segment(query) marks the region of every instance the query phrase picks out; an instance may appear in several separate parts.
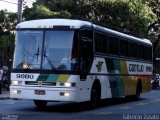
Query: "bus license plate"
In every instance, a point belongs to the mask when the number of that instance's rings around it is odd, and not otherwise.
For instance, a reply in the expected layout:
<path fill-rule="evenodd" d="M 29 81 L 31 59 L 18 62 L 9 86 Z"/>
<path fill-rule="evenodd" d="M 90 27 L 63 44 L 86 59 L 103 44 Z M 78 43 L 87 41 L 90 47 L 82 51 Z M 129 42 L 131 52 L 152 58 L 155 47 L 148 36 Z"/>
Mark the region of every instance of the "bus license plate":
<path fill-rule="evenodd" d="M 38 95 L 45 95 L 45 90 L 35 90 L 34 93 Z"/>

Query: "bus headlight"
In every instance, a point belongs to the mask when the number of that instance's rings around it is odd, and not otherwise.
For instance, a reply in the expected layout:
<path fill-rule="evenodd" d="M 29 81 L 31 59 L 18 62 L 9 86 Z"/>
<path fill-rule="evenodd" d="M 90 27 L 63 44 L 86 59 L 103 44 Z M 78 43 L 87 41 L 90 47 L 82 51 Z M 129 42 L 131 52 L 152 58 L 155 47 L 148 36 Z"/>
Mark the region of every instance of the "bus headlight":
<path fill-rule="evenodd" d="M 76 87 L 76 83 L 60 83 L 60 86 L 67 87 Z"/>
<path fill-rule="evenodd" d="M 22 85 L 22 81 L 16 81 L 14 80 L 10 83 L 13 85 Z"/>

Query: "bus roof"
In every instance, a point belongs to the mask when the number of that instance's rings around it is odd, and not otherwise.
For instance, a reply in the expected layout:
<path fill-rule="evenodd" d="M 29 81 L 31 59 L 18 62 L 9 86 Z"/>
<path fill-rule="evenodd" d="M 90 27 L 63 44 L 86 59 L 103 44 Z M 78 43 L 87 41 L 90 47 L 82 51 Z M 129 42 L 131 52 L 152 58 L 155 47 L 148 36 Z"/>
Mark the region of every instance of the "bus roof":
<path fill-rule="evenodd" d="M 113 30 L 103 27 L 99 26 L 100 25 L 92 24 L 91 22 L 79 20 L 67 19 L 41 19 L 39 20 L 32 20 L 23 22 L 19 24 L 18 24 L 16 28 L 21 28 L 25 29 L 30 28 L 54 28 L 54 26 L 69 26 L 69 27 L 74 29 L 74 28 L 76 29 L 77 27 L 77 29 L 82 27 L 83 26 L 87 26 L 91 27 L 93 25 L 94 28 L 99 31 L 110 34 L 114 36 L 114 35 L 118 37 L 121 37 L 125 39 L 129 39 L 135 41 L 149 44 L 150 46 L 151 44 L 150 40 L 146 39 L 142 39 L 128 35 L 117 31 Z"/>
<path fill-rule="evenodd" d="M 79 28 L 85 25 L 91 26 L 93 24 L 90 22 L 78 20 L 66 19 L 39 19 L 41 20 L 36 20 L 26 21 L 19 24 L 18 24 L 16 28 L 53 28 L 55 26 L 70 26 L 70 28 Z"/>
<path fill-rule="evenodd" d="M 118 37 L 122 37 L 122 38 L 131 40 L 137 42 L 135 41 L 139 42 L 146 43 L 150 45 L 152 45 L 151 41 L 147 39 L 138 38 L 133 36 L 122 33 L 114 30 L 99 26 L 100 25 L 94 25 L 94 27 L 95 29 L 105 33 L 107 33 L 114 36 Z"/>

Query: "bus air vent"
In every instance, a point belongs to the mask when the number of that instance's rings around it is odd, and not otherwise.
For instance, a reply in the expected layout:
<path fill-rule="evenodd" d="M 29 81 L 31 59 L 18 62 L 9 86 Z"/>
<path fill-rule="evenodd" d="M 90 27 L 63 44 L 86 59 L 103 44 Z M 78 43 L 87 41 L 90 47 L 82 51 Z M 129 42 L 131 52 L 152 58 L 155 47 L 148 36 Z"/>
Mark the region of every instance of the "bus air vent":
<path fill-rule="evenodd" d="M 56 86 L 56 82 L 52 82 L 40 81 L 41 82 L 37 81 L 25 81 L 25 85 L 39 85 L 44 86 L 42 85 L 47 86 Z"/>

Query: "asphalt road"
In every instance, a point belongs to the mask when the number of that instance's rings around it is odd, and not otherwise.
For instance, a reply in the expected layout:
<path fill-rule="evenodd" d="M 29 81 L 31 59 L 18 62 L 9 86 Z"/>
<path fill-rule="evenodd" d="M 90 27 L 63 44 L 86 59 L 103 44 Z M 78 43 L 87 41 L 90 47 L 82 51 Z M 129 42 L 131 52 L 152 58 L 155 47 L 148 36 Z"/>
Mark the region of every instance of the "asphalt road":
<path fill-rule="evenodd" d="M 142 95 L 140 100 L 136 101 L 123 98 L 115 99 L 109 99 L 102 101 L 102 104 L 97 108 L 93 110 L 92 110 L 87 107 L 87 103 L 74 103 L 50 102 L 44 110 L 40 110 L 36 108 L 33 102 L 34 101 L 26 100 L 22 100 L 4 99 L 0 100 L 0 119 L 5 120 L 138 120 L 136 119 L 145 120 L 160 120 L 160 89 L 155 89 L 157 90 L 153 90 L 149 93 L 144 94 Z"/>

